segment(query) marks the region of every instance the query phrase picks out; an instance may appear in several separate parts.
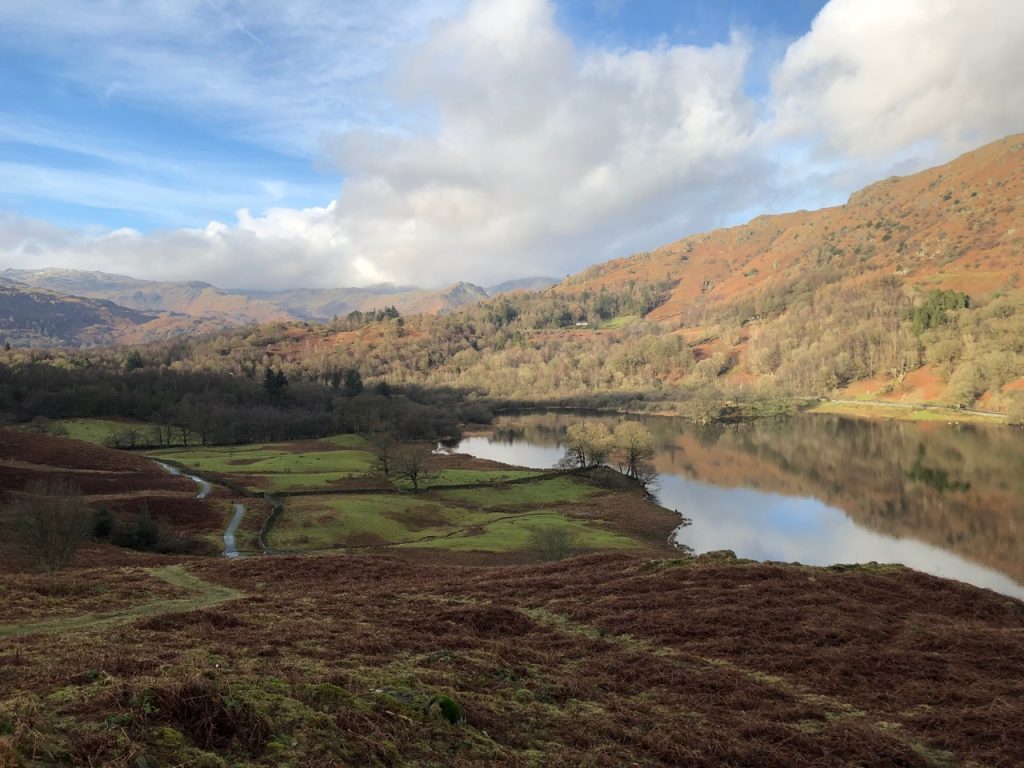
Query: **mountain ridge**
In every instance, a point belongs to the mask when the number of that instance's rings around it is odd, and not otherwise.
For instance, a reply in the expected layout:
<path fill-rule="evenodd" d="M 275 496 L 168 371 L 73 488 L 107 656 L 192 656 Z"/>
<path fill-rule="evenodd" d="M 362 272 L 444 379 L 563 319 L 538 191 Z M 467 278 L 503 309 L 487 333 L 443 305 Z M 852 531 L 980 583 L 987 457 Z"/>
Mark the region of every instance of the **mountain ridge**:
<path fill-rule="evenodd" d="M 394 306 L 402 314 L 440 314 L 452 312 L 489 298 L 488 291 L 474 284 L 460 281 L 439 290 L 384 284 L 364 288 L 298 289 L 282 291 L 223 289 L 202 281 L 152 281 L 111 273 L 60 268 L 24 269 L 7 268 L 0 273 L 0 282 L 8 287 L 0 297 L 0 315 L 11 305 L 8 320 L 0 326 L 0 331 L 10 343 L 34 346 L 90 346 L 121 343 L 142 343 L 180 334 L 219 331 L 233 326 L 287 322 L 325 322 L 354 311 L 368 312 Z M 23 317 L 20 309 L 34 301 L 39 309 L 50 308 L 39 317 Z M 61 330 L 50 335 L 34 331 L 33 325 L 52 323 Z M 76 330 L 71 327 L 76 316 L 84 323 Z M 44 303 L 31 298 L 37 294 L 49 297 Z M 11 317 L 21 318 L 22 326 L 12 321 Z"/>

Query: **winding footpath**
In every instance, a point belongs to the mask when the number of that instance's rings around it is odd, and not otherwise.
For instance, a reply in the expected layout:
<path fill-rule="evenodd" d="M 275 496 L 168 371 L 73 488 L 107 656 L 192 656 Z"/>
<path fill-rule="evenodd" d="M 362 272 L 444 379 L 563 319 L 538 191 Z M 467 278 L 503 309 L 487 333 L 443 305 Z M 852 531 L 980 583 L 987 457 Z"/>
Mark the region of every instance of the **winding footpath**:
<path fill-rule="evenodd" d="M 223 556 L 230 558 L 238 558 L 240 554 L 236 547 L 235 536 L 237 529 L 243 518 L 246 511 L 245 505 L 240 503 L 235 503 L 234 508 L 235 512 L 225 531 L 223 536 L 224 542 L 224 547 Z"/>
<path fill-rule="evenodd" d="M 176 467 L 157 460 L 153 460 L 160 466 L 171 475 L 178 476 L 187 476 L 197 484 L 198 492 L 196 498 L 202 499 L 207 497 L 212 491 L 212 484 L 202 478 L 192 475 L 184 475 L 182 471 Z"/>
<path fill-rule="evenodd" d="M 224 545 L 223 556 L 230 558 L 236 558 L 242 556 L 236 546 L 235 534 L 246 512 L 245 504 L 234 503 L 234 514 L 223 534 Z M 194 475 L 186 475 L 177 467 L 154 459 L 157 464 L 170 474 L 176 476 L 187 476 L 197 484 L 198 492 L 196 498 L 201 499 L 207 498 L 212 491 L 213 485 L 208 481 Z"/>
<path fill-rule="evenodd" d="M 169 613 L 176 613 L 208 608 L 242 597 L 243 593 L 235 589 L 206 581 L 190 573 L 182 565 L 172 565 L 149 570 L 152 575 L 166 583 L 193 592 L 189 596 L 156 600 L 113 611 L 95 612 L 73 616 L 64 616 L 6 625 L 0 624 L 0 638 L 20 637 L 39 633 L 59 632 L 128 623 L 140 618 Z"/>

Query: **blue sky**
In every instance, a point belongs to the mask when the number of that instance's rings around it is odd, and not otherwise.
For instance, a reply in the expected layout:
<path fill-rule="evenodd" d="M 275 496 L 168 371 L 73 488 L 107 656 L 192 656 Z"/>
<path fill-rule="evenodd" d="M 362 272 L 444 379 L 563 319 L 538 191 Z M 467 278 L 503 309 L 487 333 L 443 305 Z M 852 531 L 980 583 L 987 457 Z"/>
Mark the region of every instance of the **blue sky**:
<path fill-rule="evenodd" d="M 343 172 L 322 158 L 314 134 L 353 125 L 386 125 L 391 117 L 375 106 L 366 114 L 357 102 L 320 115 L 311 135 L 294 142 L 264 135 L 249 136 L 243 117 L 210 105 L 196 108 L 162 99 L 160 91 L 120 92 L 114 75 L 81 80 L 69 74 L 82 56 L 113 41 L 105 36 L 62 53 L 60 41 L 39 49 L 32 39 L 0 35 L 0 91 L 7 95 L 0 117 L 0 162 L 11 174 L 0 190 L 0 207 L 63 225 L 148 230 L 167 227 L 205 226 L 208 220 L 230 218 L 239 207 L 259 211 L 272 206 L 306 207 L 326 204 L 337 194 Z M 556 18 L 579 46 L 646 48 L 658 45 L 727 43 L 735 29 L 780 46 L 804 34 L 824 2 L 800 0 L 785 3 L 654 0 L 633 3 L 625 0 L 574 0 L 556 5 Z M 269 68 L 290 55 L 287 48 L 278 48 L 271 29 L 254 27 L 220 38 L 237 58 L 255 59 L 254 69 Z M 767 82 L 755 72 L 751 78 L 751 93 L 763 93 Z M 386 70 L 367 73 L 386 87 Z M 210 8 L 199 8 L 198 18 L 218 15 Z"/>
<path fill-rule="evenodd" d="M 275 285 L 494 280 L 536 272 L 561 273 L 765 211 L 836 204 L 859 185 L 895 169 L 912 170 L 1023 127 L 1010 72 L 1020 72 L 1022 13 L 1014 0 L 978 0 L 970 10 L 943 0 L 791 0 L 784 2 L 692 0 L 373 0 L 359 4 L 304 0 L 288 3 L 199 0 L 140 2 L 53 0 L 42 15 L 36 2 L 7 0 L 0 13 L 0 265 L 67 266 L 125 271 L 140 276 Z M 905 53 L 912 65 L 892 68 Z"/>

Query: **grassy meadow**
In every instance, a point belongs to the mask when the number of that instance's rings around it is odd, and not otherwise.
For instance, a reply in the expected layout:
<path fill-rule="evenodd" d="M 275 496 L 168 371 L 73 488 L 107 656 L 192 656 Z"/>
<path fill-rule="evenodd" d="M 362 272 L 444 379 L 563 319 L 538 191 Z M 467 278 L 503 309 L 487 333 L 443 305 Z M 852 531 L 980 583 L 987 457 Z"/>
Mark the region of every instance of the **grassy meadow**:
<path fill-rule="evenodd" d="M 336 438 L 298 443 L 259 444 L 236 446 L 174 448 L 149 452 L 154 458 L 173 462 L 212 479 L 225 478 L 255 491 L 280 492 L 338 488 L 349 480 L 373 475 L 375 460 L 373 454 L 367 450 L 365 440 L 355 435 L 346 435 Z"/>

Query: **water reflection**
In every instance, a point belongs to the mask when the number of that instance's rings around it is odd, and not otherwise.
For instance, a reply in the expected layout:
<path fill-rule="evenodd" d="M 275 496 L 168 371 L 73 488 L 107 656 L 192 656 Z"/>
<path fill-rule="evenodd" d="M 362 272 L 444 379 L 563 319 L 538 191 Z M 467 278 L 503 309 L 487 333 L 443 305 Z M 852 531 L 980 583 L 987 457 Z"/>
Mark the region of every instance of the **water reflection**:
<path fill-rule="evenodd" d="M 654 417 L 641 418 L 656 436 L 659 451 L 654 462 L 661 474 L 660 502 L 694 521 L 678 533 L 679 540 L 699 551 L 729 548 L 748 558 L 823 564 L 842 562 L 899 562 L 919 570 L 961 580 L 1024 598 L 1024 436 L 1020 431 L 1007 428 L 857 421 L 828 416 L 805 416 L 772 422 L 701 429 L 680 420 Z M 588 418 L 614 425 L 618 417 L 559 414 L 535 414 L 501 421 L 492 436 L 466 438 L 458 450 L 498 461 L 532 467 L 550 467 L 562 456 L 560 441 L 567 425 Z"/>

